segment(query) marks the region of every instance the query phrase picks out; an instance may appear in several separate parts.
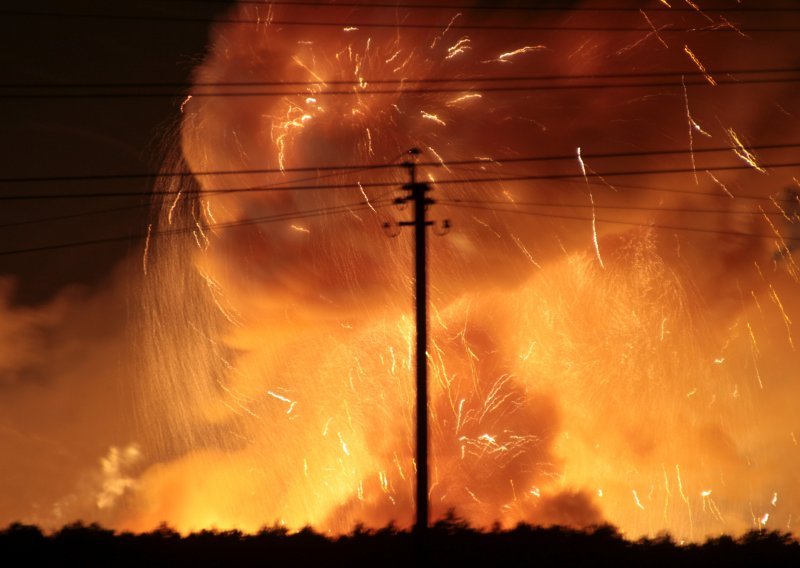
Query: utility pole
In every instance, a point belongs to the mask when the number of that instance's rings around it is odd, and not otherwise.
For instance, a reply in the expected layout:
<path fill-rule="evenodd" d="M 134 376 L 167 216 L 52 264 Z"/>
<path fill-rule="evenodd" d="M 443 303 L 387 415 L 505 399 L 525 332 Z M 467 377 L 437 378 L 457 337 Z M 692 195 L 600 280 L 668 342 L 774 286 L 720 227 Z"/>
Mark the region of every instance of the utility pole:
<path fill-rule="evenodd" d="M 429 184 L 416 180 L 416 165 L 412 158 L 401 165 L 409 171 L 409 182 L 402 186 L 409 194 L 394 201 L 398 204 L 413 202 L 414 216 L 413 221 L 400 222 L 399 226 L 413 226 L 415 245 L 414 249 L 415 277 L 415 317 L 416 337 L 415 348 L 416 370 L 416 507 L 415 530 L 423 539 L 429 524 L 429 477 L 428 458 L 429 440 L 428 415 L 427 340 L 428 325 L 427 306 L 427 226 L 434 224 L 426 218 L 426 208 L 436 202 L 426 196 L 430 189 Z M 414 148 L 408 151 L 412 157 L 420 154 L 420 149 Z"/>

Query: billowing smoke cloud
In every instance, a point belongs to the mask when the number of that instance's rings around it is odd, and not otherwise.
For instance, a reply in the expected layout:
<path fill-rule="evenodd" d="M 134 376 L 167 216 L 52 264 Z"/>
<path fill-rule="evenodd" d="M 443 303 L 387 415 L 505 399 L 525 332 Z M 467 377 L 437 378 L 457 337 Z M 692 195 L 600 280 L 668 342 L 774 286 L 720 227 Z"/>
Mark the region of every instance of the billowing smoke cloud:
<path fill-rule="evenodd" d="M 293 172 L 292 168 L 395 163 L 414 146 L 431 162 L 482 159 L 475 165 L 419 168 L 434 185 L 431 219 L 450 219 L 451 232 L 430 244 L 431 316 L 432 511 L 436 517 L 453 508 L 476 524 L 528 522 L 585 526 L 609 520 L 633 536 L 668 529 L 683 539 L 759 526 L 791 529 L 798 512 L 796 420 L 793 413 L 797 268 L 785 241 L 750 236 L 796 236 L 796 206 L 786 195 L 796 169 L 764 167 L 791 161 L 792 150 L 751 148 L 795 142 L 799 104 L 781 84 L 729 86 L 723 82 L 748 77 L 731 71 L 789 66 L 798 41 L 790 35 L 745 37 L 713 13 L 634 10 L 616 17 L 537 12 L 515 14 L 515 21 L 541 30 L 476 31 L 458 25 L 509 25 L 507 12 L 476 13 L 319 9 L 316 20 L 436 24 L 436 29 L 290 27 L 279 22 L 303 19 L 302 9 L 247 3 L 230 15 L 256 24 L 219 23 L 192 95 L 182 107 L 179 156 L 169 166 L 197 173 L 192 183 L 174 182 L 157 221 L 160 228 L 186 230 L 148 243 L 143 299 L 136 325 L 138 435 L 133 440 L 107 439 L 97 444 L 107 479 L 97 490 L 115 526 L 146 530 L 165 520 L 183 531 L 211 526 L 255 529 L 274 522 L 345 532 L 360 520 L 372 526 L 411 523 L 413 486 L 413 334 L 410 235 L 387 236 L 411 213 L 391 205 L 407 175 L 403 169 Z M 687 76 L 618 78 L 636 87 L 556 90 L 548 79 L 538 91 L 495 91 L 502 77 L 657 73 L 678 68 Z M 245 83 L 303 83 L 284 96 L 202 96 L 278 89 Z M 463 92 L 440 92 L 414 79 L 489 78 L 465 83 Z M 27 336 L 64 318 L 58 302 L 41 310 L 41 323 L 26 323 Z M 558 26 L 601 27 L 612 24 L 646 31 L 557 31 Z M 496 160 L 533 155 L 564 156 L 562 160 L 509 164 Z M 216 191 L 281 185 L 311 186 L 300 191 Z M 765 16 L 742 14 L 740 27 L 775 25 Z M 597 154 L 685 149 L 685 152 L 603 158 Z M 550 179 L 482 182 L 468 180 L 539 174 Z M 680 172 L 595 177 L 593 173 L 680 170 Z M 17 372 L 30 367 L 30 356 L 21 355 L 7 363 Z M 199 175 L 224 169 L 246 172 L 239 175 Z M 699 30 L 672 34 L 669 26 Z"/>
<path fill-rule="evenodd" d="M 64 290 L 47 303 L 34 307 L 15 307 L 10 302 L 14 285 L 11 280 L 4 280 L 1 305 L 0 332 L 3 347 L 0 368 L 1 411 L 0 454 L 4 456 L 0 479 L 3 488 L 0 506 L 0 522 L 22 521 L 39 523 L 50 528 L 82 518 L 114 524 L 119 514 L 110 506 L 125 494 L 131 484 L 119 483 L 124 477 L 138 474 L 129 446 L 133 434 L 131 419 L 133 408 L 130 401 L 133 360 L 128 349 L 127 299 L 135 288 L 135 272 L 127 266 L 120 268 L 97 292 L 77 287 Z M 119 454 L 116 445 L 125 448 Z"/>

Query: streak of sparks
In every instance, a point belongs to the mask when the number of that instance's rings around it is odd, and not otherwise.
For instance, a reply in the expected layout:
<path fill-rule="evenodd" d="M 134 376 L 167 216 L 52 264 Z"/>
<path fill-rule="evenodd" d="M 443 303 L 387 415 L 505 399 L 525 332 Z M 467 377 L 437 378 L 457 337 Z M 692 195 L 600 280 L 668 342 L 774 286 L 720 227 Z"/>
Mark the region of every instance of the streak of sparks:
<path fill-rule="evenodd" d="M 459 12 L 454 15 L 449 22 L 441 34 L 435 38 L 430 45 L 430 49 L 433 49 L 438 42 L 438 41 L 442 40 L 444 36 L 449 30 L 455 21 L 457 19 L 463 15 Z"/>
<path fill-rule="evenodd" d="M 211 297 L 217 308 L 228 321 L 235 326 L 240 327 L 243 325 L 236 310 L 232 306 L 230 311 L 223 307 L 219 299 L 220 295 L 224 297 L 220 284 L 214 280 L 211 276 L 206 273 L 201 271 L 200 273 L 211 293 Z"/>
<path fill-rule="evenodd" d="M 296 225 L 292 224 L 290 227 L 294 230 L 298 232 L 302 232 L 305 233 L 310 234 L 310 230 L 306 228 Z"/>
<path fill-rule="evenodd" d="M 207 250 L 210 245 L 210 241 L 206 235 L 205 232 L 199 222 L 194 222 L 197 230 L 193 230 L 192 233 L 194 236 L 198 246 L 202 250 Z M 202 237 L 203 243 L 200 242 L 200 237 Z"/>
<path fill-rule="evenodd" d="M 368 145 L 368 152 L 370 156 L 374 156 L 374 152 L 372 143 L 372 139 L 371 132 L 369 128 L 366 128 L 366 133 Z"/>
<path fill-rule="evenodd" d="M 148 262 L 149 250 L 152 228 L 152 223 L 148 224 L 142 260 L 143 272 L 146 276 L 148 273 Z"/>
<path fill-rule="evenodd" d="M 456 98 L 451 100 L 446 103 L 446 106 L 453 106 L 459 103 L 478 98 L 482 98 L 482 95 L 478 93 L 469 93 Z"/>
<path fill-rule="evenodd" d="M 736 156 L 755 169 L 762 173 L 766 173 L 766 170 L 758 164 L 756 156 L 746 148 L 733 128 L 727 128 L 726 131 L 730 141 L 734 146 L 732 150 Z"/>
<path fill-rule="evenodd" d="M 705 79 L 713 86 L 717 86 L 717 83 L 711 75 L 707 71 L 705 67 L 696 55 L 692 51 L 686 44 L 684 47 L 684 51 L 692 60 L 704 76 Z"/>
<path fill-rule="evenodd" d="M 690 159 L 693 173 L 696 184 L 699 184 L 696 169 L 696 165 L 693 140 L 693 130 L 697 129 L 698 131 L 707 135 L 694 120 L 691 114 L 689 105 L 688 92 L 686 88 L 685 79 L 682 75 L 681 80 L 683 89 L 688 128 L 689 148 Z"/>
<path fill-rule="evenodd" d="M 347 32 L 357 31 L 359 29 L 358 27 L 350 26 L 348 27 L 344 27 L 342 30 L 342 31 Z"/>
<path fill-rule="evenodd" d="M 682 499 L 687 507 L 688 514 L 690 527 L 690 537 L 693 533 L 693 518 L 692 511 L 689 500 L 687 496 L 684 491 L 683 484 L 681 476 L 679 463 L 675 465 L 676 473 L 676 477 L 678 484 L 679 493 Z"/>
<path fill-rule="evenodd" d="M 296 56 L 291 59 L 298 65 L 308 72 L 314 79 L 322 85 L 325 85 L 326 83 L 323 78 L 316 73 L 301 60 Z"/>
<path fill-rule="evenodd" d="M 776 254 L 777 258 L 784 258 L 788 260 L 787 266 L 793 277 L 797 278 L 797 274 L 800 270 L 791 254 L 792 248 L 786 242 L 783 236 L 763 208 L 759 206 L 762 216 L 770 227 L 777 240 L 776 247 L 777 249 Z M 791 224 L 792 220 L 774 198 L 770 197 L 771 200 L 775 206 Z"/>
<path fill-rule="evenodd" d="M 691 7 L 696 11 L 705 17 L 708 21 L 713 22 L 713 19 L 708 16 L 703 12 L 699 6 L 690 0 L 685 0 L 685 3 Z"/>
<path fill-rule="evenodd" d="M 581 171 L 584 178 L 588 185 L 588 180 L 587 173 L 584 161 L 583 160 L 581 154 L 581 147 L 577 147 L 577 158 L 579 165 Z"/>
<path fill-rule="evenodd" d="M 204 210 L 207 217 L 211 222 L 213 224 L 217 224 L 217 221 L 212 211 L 211 205 L 210 201 L 206 200 L 204 206 L 205 204 Z"/>
<path fill-rule="evenodd" d="M 643 506 L 635 489 L 632 490 L 632 496 L 633 494 L 634 501 L 637 507 L 642 510 L 645 510 L 645 507 Z"/>
<path fill-rule="evenodd" d="M 711 178 L 723 191 L 727 195 L 731 198 L 734 198 L 734 196 L 722 182 L 710 171 L 706 170 L 706 172 Z"/>
<path fill-rule="evenodd" d="M 338 436 L 342 449 L 345 454 L 345 455 L 349 456 L 351 455 L 348 447 L 340 432 L 337 432 Z"/>
<path fill-rule="evenodd" d="M 447 49 L 448 54 L 444 57 L 447 60 L 451 59 L 471 49 L 469 37 L 465 36 L 461 38 L 454 44 Z"/>
<path fill-rule="evenodd" d="M 605 269 L 604 262 L 601 255 L 598 238 L 596 218 L 596 211 L 594 206 L 594 202 L 591 192 L 589 195 L 590 202 L 592 206 L 592 222 L 593 242 L 596 255 L 598 261 L 601 268 Z"/>
<path fill-rule="evenodd" d="M 168 224 L 172 225 L 174 211 L 181 197 L 182 197 L 183 189 L 181 188 L 177 193 L 169 210 L 167 216 L 168 220 Z"/>
<path fill-rule="evenodd" d="M 387 64 L 392 62 L 393 61 L 399 56 L 402 51 L 403 50 L 398 49 L 396 52 L 383 62 Z"/>
<path fill-rule="evenodd" d="M 434 122 L 443 126 L 446 126 L 446 122 L 439 118 L 436 114 L 432 114 L 422 110 L 420 111 L 422 118 L 433 121 Z"/>
<path fill-rule="evenodd" d="M 543 45 L 535 45 L 533 46 L 525 46 L 512 51 L 503 53 L 493 60 L 485 61 L 485 63 L 491 62 L 510 63 L 512 58 L 522 54 L 539 51 L 545 50 L 548 48 Z"/>
<path fill-rule="evenodd" d="M 668 0 L 660 0 L 661 3 L 669 8 L 673 7 L 666 1 Z"/>
<path fill-rule="evenodd" d="M 659 31 L 650 19 L 648 15 L 644 11 L 640 9 L 640 12 L 645 19 L 648 24 L 652 29 L 655 36 L 664 47 L 668 49 L 669 47 L 665 40 L 660 36 Z"/>
<path fill-rule="evenodd" d="M 664 479 L 665 491 L 665 500 L 664 504 L 663 517 L 666 523 L 668 521 L 668 512 L 670 500 L 672 496 L 668 475 L 666 469 L 662 463 L 662 470 Z"/>
<path fill-rule="evenodd" d="M 773 301 L 779 309 L 783 319 L 787 332 L 788 340 L 793 352 L 795 348 L 792 337 L 792 332 L 791 328 L 792 322 L 785 310 L 783 305 L 779 297 L 771 283 L 769 286 L 770 292 L 770 296 Z"/>
<path fill-rule="evenodd" d="M 512 238 L 519 248 L 532 264 L 538 269 L 542 269 L 542 266 L 538 263 L 536 261 L 526 247 L 525 247 L 517 236 L 512 234 Z"/>
<path fill-rule="evenodd" d="M 183 115 L 186 106 L 192 98 L 192 95 L 188 95 L 181 104 L 180 107 L 180 111 Z"/>
<path fill-rule="evenodd" d="M 372 211 L 376 213 L 377 212 L 376 210 L 371 203 L 360 181 L 357 184 L 364 198 L 366 203 Z"/>
<path fill-rule="evenodd" d="M 734 30 L 739 35 L 744 38 L 749 39 L 751 37 L 742 32 L 736 25 L 731 22 L 726 18 L 721 15 L 719 17 L 722 22 L 720 25 L 720 27 L 728 28 Z"/>
<path fill-rule="evenodd" d="M 442 157 L 433 147 L 429 146 L 428 147 L 428 148 L 434 156 L 439 162 L 441 166 L 445 168 L 448 172 L 452 172 L 451 171 Z M 442 124 L 444 124 L 443 121 Z"/>

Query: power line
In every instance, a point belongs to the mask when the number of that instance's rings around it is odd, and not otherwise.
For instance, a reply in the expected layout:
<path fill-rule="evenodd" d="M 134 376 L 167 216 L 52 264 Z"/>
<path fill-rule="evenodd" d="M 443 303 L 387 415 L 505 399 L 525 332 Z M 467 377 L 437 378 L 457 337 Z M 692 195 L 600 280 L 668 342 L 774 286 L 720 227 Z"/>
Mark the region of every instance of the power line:
<path fill-rule="evenodd" d="M 509 207 L 508 209 L 495 209 L 493 210 L 513 212 L 519 211 L 518 207 L 541 207 L 567 209 L 572 208 L 576 209 L 609 210 L 631 211 L 680 213 L 699 214 L 717 214 L 771 216 L 785 217 L 785 212 L 777 211 L 733 211 L 729 209 L 716 209 L 677 207 L 660 207 L 628 205 L 611 205 L 586 203 L 578 204 L 553 203 L 541 202 L 507 201 L 449 199 L 435 201 L 437 204 L 454 206 L 465 205 L 503 205 Z"/>
<path fill-rule="evenodd" d="M 551 91 L 637 88 L 642 89 L 658 88 L 739 86 L 761 84 L 783 84 L 800 82 L 800 78 L 783 78 L 744 79 L 729 79 L 721 78 L 715 79 L 714 85 L 704 79 L 683 82 L 615 83 L 541 85 L 472 87 L 417 88 L 344 90 L 334 90 L 315 92 L 313 96 L 337 96 L 394 95 L 409 95 L 459 93 L 533 92 L 538 91 Z M 309 96 L 309 91 L 244 91 L 230 92 L 215 93 L 143 92 L 69 93 L 0 93 L 0 99 L 21 100 L 54 99 L 68 100 L 91 99 L 115 99 L 180 97 L 205 98 L 213 98 L 234 97 L 239 98 L 258 97 Z"/>
<path fill-rule="evenodd" d="M 393 200 L 362 201 L 352 204 L 292 213 L 286 213 L 234 222 L 209 225 L 203 228 L 216 229 L 224 229 L 276 222 L 299 220 L 335 214 L 385 208 L 393 204 Z M 62 249 L 123 242 L 155 236 L 187 234 L 197 230 L 195 226 L 190 228 L 172 229 L 130 235 L 61 243 L 0 251 L 0 256 L 58 250 Z M 800 242 L 800 237 L 791 237 L 725 230 L 654 223 L 644 223 L 594 217 L 595 222 L 600 223 L 705 233 L 712 234 L 778 240 L 786 242 Z M 567 215 L 503 208 L 487 207 L 479 202 L 472 203 L 461 201 L 436 201 L 444 205 L 502 213 L 512 213 L 547 218 L 591 222 L 594 218 L 572 215 Z M 670 212 L 679 212 L 684 210 L 678 209 L 665 209 Z M 630 207 L 624 209 L 637 210 L 649 210 Z M 718 212 L 709 210 L 702 212 L 709 213 Z M 654 212 L 663 211 L 654 208 Z M 741 213 L 727 211 L 731 214 Z M 603 207 L 595 206 L 597 210 Z"/>
<path fill-rule="evenodd" d="M 361 201 L 357 203 L 317 209 L 292 213 L 286 213 L 226 223 L 207 224 L 203 229 L 224 229 L 248 226 L 283 221 L 293 221 L 335 214 L 382 208 L 392 205 L 391 201 Z M 188 234 L 196 231 L 198 227 L 187 227 L 189 228 L 170 229 L 129 235 L 60 243 L 0 251 L 0 256 L 58 250 L 62 249 L 115 243 L 147 238 L 158 236 Z"/>
<path fill-rule="evenodd" d="M 152 206 L 152 203 L 142 203 L 136 205 L 108 208 L 63 215 L 45 217 L 34 219 L 29 219 L 21 220 L 0 224 L 0 228 L 5 228 L 37 224 L 67 220 L 105 214 L 138 209 L 143 209 Z"/>
<path fill-rule="evenodd" d="M 639 8 L 623 7 L 602 7 L 528 6 L 478 5 L 452 4 L 408 4 L 339 2 L 335 3 L 303 0 L 291 1 L 280 1 L 270 0 L 269 4 L 275 5 L 294 6 L 322 7 L 333 8 L 337 7 L 360 8 L 389 9 L 453 10 L 474 11 L 527 12 L 639 12 Z M 740 7 L 703 8 L 701 12 L 714 13 L 789 13 L 800 12 L 798 8 L 776 8 Z M 698 12 L 695 8 L 683 6 L 656 6 L 646 9 L 648 13 L 659 12 Z M 229 0 L 166 0 L 171 3 L 209 3 L 230 5 Z M 239 4 L 265 5 L 265 0 L 238 0 Z"/>
<path fill-rule="evenodd" d="M 537 181 L 576 179 L 597 179 L 643 175 L 661 175 L 687 173 L 695 173 L 699 171 L 721 171 L 752 170 L 752 165 L 707 166 L 696 168 L 668 168 L 648 170 L 623 170 L 607 172 L 594 172 L 583 174 L 543 174 L 477 178 L 439 180 L 427 182 L 432 185 L 477 184 L 517 181 Z M 257 186 L 244 188 L 206 189 L 202 192 L 209 195 L 243 193 L 247 192 L 256 193 L 279 191 L 349 190 L 396 186 L 398 182 L 392 181 L 384 182 L 361 182 L 346 184 L 327 184 L 280 186 Z M 98 198 L 131 197 L 141 196 L 141 192 L 124 192 L 98 193 L 60 194 L 49 193 L 45 194 L 6 195 L 0 196 L 0 201 L 39 199 L 75 199 Z M 759 165 L 764 169 L 774 169 L 800 166 L 800 162 L 789 162 L 787 163 L 772 163 Z M 178 195 L 178 191 L 165 190 L 167 191 L 154 191 L 149 195 Z M 686 193 L 693 193 L 687 189 Z"/>
<path fill-rule="evenodd" d="M 84 88 L 157 88 L 222 87 L 264 87 L 287 86 L 318 86 L 322 84 L 342 86 L 361 86 L 365 84 L 412 84 L 465 83 L 482 82 L 487 83 L 504 82 L 603 79 L 616 79 L 652 77 L 669 77 L 721 75 L 776 74 L 800 72 L 800 68 L 729 69 L 709 69 L 704 72 L 694 69 L 682 71 L 661 71 L 626 73 L 605 73 L 562 75 L 500 76 L 482 77 L 477 76 L 388 79 L 337 80 L 295 81 L 242 81 L 220 82 L 186 82 L 74 83 L 0 83 L 0 88 L 10 89 L 15 88 L 36 88 L 59 89 Z"/>
<path fill-rule="evenodd" d="M 590 217 L 546 213 L 506 209 L 498 209 L 476 205 L 462 204 L 451 204 L 451 206 L 497 212 L 518 214 L 546 218 L 592 222 L 608 224 L 614 224 L 671 230 L 695 232 L 710 234 L 777 240 L 792 242 L 800 242 L 800 237 L 787 237 L 775 235 L 734 231 L 722 229 L 712 229 L 700 227 L 692 227 L 655 223 L 647 223 Z"/>
<path fill-rule="evenodd" d="M 275 168 L 240 170 L 218 170 L 212 171 L 109 174 L 62 176 L 10 177 L 0 178 L 0 183 L 27 183 L 79 181 L 106 181 L 128 179 L 187 178 L 213 176 L 298 173 L 303 172 L 329 172 L 343 175 L 381 169 L 396 168 L 396 163 L 387 163 L 342 165 L 344 166 L 323 165 L 288 168 Z M 511 158 L 481 158 L 462 160 L 430 161 L 417 163 L 421 167 L 452 167 L 465 165 L 529 163 L 555 161 L 572 161 L 576 159 L 576 154 L 561 155 L 530 156 Z M 582 152 L 582 159 L 607 159 L 670 155 L 701 154 L 727 152 L 736 149 L 728 145 L 710 148 L 649 150 L 621 152 Z M 765 144 L 748 146 L 748 150 L 768 150 L 800 148 L 800 141 L 780 144 Z M 302 179 L 294 179 L 272 185 L 305 181 Z M 321 175 L 305 179 L 321 179 Z"/>
<path fill-rule="evenodd" d="M 623 26 L 613 27 L 591 26 L 560 26 L 556 27 L 539 25 L 489 25 L 455 24 L 448 26 L 444 24 L 379 23 L 369 22 L 336 22 L 324 21 L 266 20 L 226 18 L 217 18 L 212 22 L 234 24 L 254 24 L 264 26 L 296 26 L 351 29 L 355 28 L 384 29 L 429 29 L 442 30 L 446 27 L 452 30 L 496 31 L 589 32 L 634 32 L 653 33 L 653 28 L 642 26 Z M 0 15 L 45 18 L 84 19 L 97 19 L 115 21 L 143 21 L 169 23 L 196 23 L 207 25 L 213 21 L 207 18 L 176 16 L 173 17 L 125 14 L 104 14 L 57 12 L 42 12 L 15 10 L 0 10 Z M 800 28 L 750 27 L 737 27 L 721 22 L 695 28 L 673 28 L 666 26 L 659 29 L 659 33 L 680 33 L 709 31 L 716 32 L 751 33 L 787 33 L 800 31 Z"/>

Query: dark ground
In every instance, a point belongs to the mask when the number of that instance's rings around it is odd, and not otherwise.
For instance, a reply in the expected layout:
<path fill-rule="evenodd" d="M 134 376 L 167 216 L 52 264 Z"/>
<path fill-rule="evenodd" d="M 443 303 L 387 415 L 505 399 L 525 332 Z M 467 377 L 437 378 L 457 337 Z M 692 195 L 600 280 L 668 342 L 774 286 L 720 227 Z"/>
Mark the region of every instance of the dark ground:
<path fill-rule="evenodd" d="M 679 545 L 668 535 L 633 542 L 624 539 L 614 527 L 607 525 L 584 531 L 556 527 L 542 528 L 522 524 L 511 530 L 477 531 L 453 515 L 430 528 L 426 546 L 422 552 L 413 534 L 388 527 L 375 531 L 356 528 L 351 534 L 330 539 L 307 528 L 292 534 L 281 528 L 266 528 L 253 536 L 234 531 L 204 531 L 183 537 L 166 526 L 145 534 L 115 533 L 95 525 L 72 524 L 51 535 L 46 535 L 35 526 L 13 524 L 0 533 L 0 564 L 4 566 L 194 566 L 413 566 L 421 564 L 423 554 L 427 563 L 436 566 L 682 566 L 800 566 L 800 542 L 787 533 L 752 531 L 739 538 L 723 536 L 710 539 L 701 544 Z"/>

